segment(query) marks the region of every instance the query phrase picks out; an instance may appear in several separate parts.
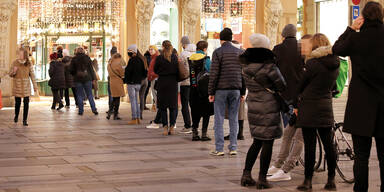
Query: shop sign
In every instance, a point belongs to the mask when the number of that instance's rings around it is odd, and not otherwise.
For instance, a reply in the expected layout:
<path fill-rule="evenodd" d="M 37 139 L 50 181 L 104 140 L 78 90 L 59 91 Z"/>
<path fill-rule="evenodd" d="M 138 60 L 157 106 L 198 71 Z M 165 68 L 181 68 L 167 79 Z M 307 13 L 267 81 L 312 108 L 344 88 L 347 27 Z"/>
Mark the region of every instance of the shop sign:
<path fill-rule="evenodd" d="M 360 7 L 358 6 L 353 6 L 352 8 L 353 20 L 357 19 L 359 17 L 360 13 Z"/>
<path fill-rule="evenodd" d="M 352 0 L 352 3 L 355 5 L 359 5 L 361 0 Z"/>

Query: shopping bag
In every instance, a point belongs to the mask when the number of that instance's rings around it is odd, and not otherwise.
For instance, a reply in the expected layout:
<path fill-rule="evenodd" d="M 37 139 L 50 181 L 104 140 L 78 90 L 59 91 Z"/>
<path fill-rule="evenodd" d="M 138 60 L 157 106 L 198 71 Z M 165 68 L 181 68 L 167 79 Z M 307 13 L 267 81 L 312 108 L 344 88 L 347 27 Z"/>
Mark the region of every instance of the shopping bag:
<path fill-rule="evenodd" d="M 348 61 L 343 59 L 340 59 L 340 62 L 339 75 L 336 81 L 337 89 L 339 93 L 334 97 L 339 98 L 343 92 L 344 89 L 348 78 Z"/>

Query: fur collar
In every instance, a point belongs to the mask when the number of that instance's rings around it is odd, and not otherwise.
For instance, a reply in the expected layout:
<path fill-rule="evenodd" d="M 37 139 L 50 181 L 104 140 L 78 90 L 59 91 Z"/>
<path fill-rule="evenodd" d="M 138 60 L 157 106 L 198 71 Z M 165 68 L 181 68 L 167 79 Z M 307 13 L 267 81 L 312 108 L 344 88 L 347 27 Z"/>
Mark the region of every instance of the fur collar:
<path fill-rule="evenodd" d="M 332 52 L 332 46 L 322 46 L 324 47 L 320 47 L 312 51 L 310 55 L 306 58 L 306 62 L 307 61 L 311 59 L 319 58 L 330 55 L 334 54 Z"/>

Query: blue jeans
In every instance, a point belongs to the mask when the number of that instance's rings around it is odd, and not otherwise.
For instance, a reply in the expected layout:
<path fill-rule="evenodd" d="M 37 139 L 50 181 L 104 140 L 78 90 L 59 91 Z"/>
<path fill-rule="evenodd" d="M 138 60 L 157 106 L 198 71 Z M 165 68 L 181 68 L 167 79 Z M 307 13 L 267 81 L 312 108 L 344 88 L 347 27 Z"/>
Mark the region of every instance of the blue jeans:
<path fill-rule="evenodd" d="M 228 114 L 230 130 L 230 143 L 228 149 L 232 151 L 237 150 L 237 146 L 238 122 L 238 114 L 240 102 L 240 90 L 217 90 L 215 95 L 214 108 L 214 123 L 215 139 L 216 151 L 223 152 L 224 144 L 224 133 L 223 126 L 225 115 L 225 109 L 228 104 Z"/>
<path fill-rule="evenodd" d="M 130 99 L 132 115 L 132 119 L 139 119 L 140 117 L 140 109 L 138 101 L 140 88 L 141 88 L 141 84 L 128 84 L 127 86 L 129 98 Z"/>
<path fill-rule="evenodd" d="M 95 112 L 97 111 L 93 96 L 92 91 L 92 81 L 89 81 L 85 82 L 77 82 L 75 83 L 76 87 L 77 97 L 77 101 L 79 109 L 79 113 L 83 113 L 84 111 L 84 103 L 85 95 L 86 95 L 89 101 L 92 111 Z"/>

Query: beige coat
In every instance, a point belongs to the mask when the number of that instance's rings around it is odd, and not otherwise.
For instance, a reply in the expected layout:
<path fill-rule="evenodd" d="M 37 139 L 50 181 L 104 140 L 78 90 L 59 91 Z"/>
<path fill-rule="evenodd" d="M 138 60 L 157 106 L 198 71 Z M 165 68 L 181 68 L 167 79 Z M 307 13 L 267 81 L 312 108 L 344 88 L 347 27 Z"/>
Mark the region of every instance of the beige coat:
<path fill-rule="evenodd" d="M 12 65 L 11 72 L 13 72 L 14 67 L 17 67 L 17 71 L 15 75 L 13 76 L 12 74 L 13 80 L 13 96 L 22 98 L 31 96 L 31 80 L 35 91 L 36 89 L 37 91 L 37 85 L 35 79 L 34 71 L 33 69 L 33 65 L 26 66 L 22 63 L 21 63 L 17 60 L 15 60 Z"/>
<path fill-rule="evenodd" d="M 124 70 L 122 67 L 122 59 L 116 59 L 110 61 L 107 68 L 109 74 L 110 82 L 111 96 L 114 97 L 124 97 L 125 95 L 123 77 L 124 79 Z"/>

